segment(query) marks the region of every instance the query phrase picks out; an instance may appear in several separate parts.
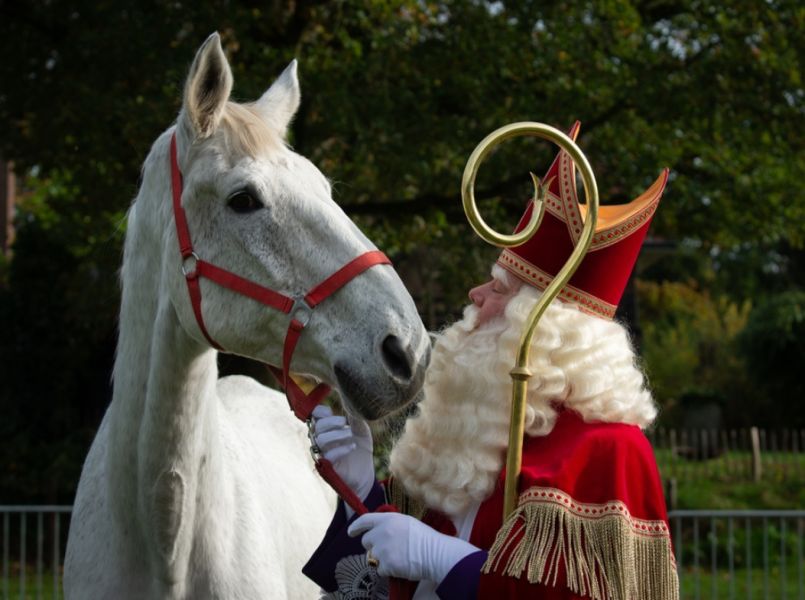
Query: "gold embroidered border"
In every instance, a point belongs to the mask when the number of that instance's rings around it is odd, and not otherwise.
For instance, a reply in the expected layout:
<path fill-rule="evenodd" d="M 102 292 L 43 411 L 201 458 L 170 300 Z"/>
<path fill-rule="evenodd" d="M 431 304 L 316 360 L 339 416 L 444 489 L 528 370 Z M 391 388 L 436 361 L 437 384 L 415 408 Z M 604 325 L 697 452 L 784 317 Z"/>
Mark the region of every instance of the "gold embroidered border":
<path fill-rule="evenodd" d="M 634 534 L 643 536 L 656 537 L 670 537 L 670 531 L 666 523 L 661 520 L 644 520 L 632 517 L 625 503 L 614 500 L 603 504 L 583 503 L 575 501 L 571 496 L 559 489 L 551 488 L 534 487 L 527 490 L 520 496 L 518 506 L 531 502 L 543 502 L 564 507 L 571 513 L 577 516 L 590 519 L 602 519 L 613 515 L 621 517 L 628 521 Z"/>
<path fill-rule="evenodd" d="M 602 504 L 579 503 L 561 490 L 544 487 L 532 487 L 522 494 L 517 508 L 498 533 L 483 569 L 486 574 L 492 572 L 519 578 L 525 574 L 529 582 L 556 586 L 561 565 L 564 569 L 566 587 L 577 594 L 599 600 L 679 600 L 679 586 L 669 531 L 664 521 L 650 521 L 633 518 L 623 502 L 613 501 Z"/>
<path fill-rule="evenodd" d="M 563 222 L 568 223 L 562 207 L 562 202 L 559 196 L 552 192 L 548 191 L 545 198 L 546 210 L 551 213 Z"/>
<path fill-rule="evenodd" d="M 571 158 L 566 152 L 562 151 L 560 158 L 559 169 L 559 183 L 560 193 L 565 220 L 569 233 L 574 245 L 578 242 L 583 226 L 583 221 L 580 210 L 575 182 L 575 167 Z M 592 243 L 589 251 L 592 251 Z"/>
<path fill-rule="evenodd" d="M 575 245 L 579 239 L 583 225 L 576 186 L 574 163 L 567 153 L 562 150 L 559 166 L 559 180 L 560 198 L 553 194 L 548 195 L 546 207 L 555 215 L 566 223 L 570 237 Z M 606 229 L 596 229 L 588 252 L 596 251 L 615 244 L 639 230 L 655 213 L 662 195 L 655 191 L 652 200 L 641 210 L 619 223 Z M 654 188 L 655 182 L 649 189 Z"/>
<path fill-rule="evenodd" d="M 545 199 L 546 210 L 566 224 L 571 240 L 576 243 L 580 235 L 583 224 L 575 187 L 575 174 L 573 170 L 573 163 L 565 151 L 560 151 L 558 158 L 559 163 L 557 167 L 559 195 L 549 190 Z M 571 169 L 568 174 L 568 164 Z"/>
<path fill-rule="evenodd" d="M 591 243 L 590 251 L 596 251 L 615 244 L 628 237 L 641 228 L 655 213 L 660 201 L 659 194 L 645 209 L 634 215 L 619 225 L 602 231 L 595 234 Z"/>
<path fill-rule="evenodd" d="M 539 290 L 544 291 L 554 277 L 507 249 L 502 252 L 497 262 L 503 267 L 520 277 L 526 279 Z M 561 300 L 578 304 L 579 308 L 586 313 L 609 319 L 614 317 L 617 307 L 575 287 L 568 284 L 560 291 L 559 296 Z"/>

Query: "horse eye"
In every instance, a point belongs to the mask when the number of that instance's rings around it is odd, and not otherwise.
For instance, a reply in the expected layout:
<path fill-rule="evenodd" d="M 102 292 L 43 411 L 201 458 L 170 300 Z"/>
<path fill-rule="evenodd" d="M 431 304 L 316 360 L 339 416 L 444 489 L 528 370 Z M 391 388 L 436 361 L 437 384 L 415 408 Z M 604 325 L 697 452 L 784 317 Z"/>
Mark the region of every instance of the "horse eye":
<path fill-rule="evenodd" d="M 236 213 L 243 214 L 251 213 L 263 208 L 263 204 L 256 199 L 247 191 L 239 191 L 229 197 L 226 205 Z"/>

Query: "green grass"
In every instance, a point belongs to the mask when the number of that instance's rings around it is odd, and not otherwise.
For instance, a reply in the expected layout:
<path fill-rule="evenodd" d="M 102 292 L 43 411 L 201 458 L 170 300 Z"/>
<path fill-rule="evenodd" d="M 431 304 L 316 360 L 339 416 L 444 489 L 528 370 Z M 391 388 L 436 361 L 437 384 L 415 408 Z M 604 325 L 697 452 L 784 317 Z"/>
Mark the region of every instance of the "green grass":
<path fill-rule="evenodd" d="M 679 479 L 692 479 L 713 478 L 726 481 L 752 481 L 752 456 L 750 452 L 738 451 L 730 451 L 708 460 L 695 460 L 675 456 L 671 450 L 666 448 L 654 449 L 658 466 L 664 477 L 675 477 Z M 801 482 L 805 481 L 805 452 L 794 453 L 790 452 L 762 452 L 761 468 L 762 482 L 780 482 L 793 479 Z"/>
<path fill-rule="evenodd" d="M 805 508 L 805 484 L 796 481 L 759 483 L 745 482 L 728 482 L 704 478 L 699 480 L 678 481 L 677 496 L 677 505 L 673 508 L 684 509 L 741 510 L 739 509 L 795 510 Z"/>
<path fill-rule="evenodd" d="M 692 567 L 685 567 L 681 574 L 681 600 L 690 600 L 699 598 L 703 600 L 741 598 L 775 598 L 794 599 L 804 597 L 805 587 L 799 587 L 801 584 L 795 563 L 791 562 L 787 567 L 784 578 L 778 565 L 769 568 L 764 580 L 763 569 L 737 570 L 731 576 L 729 570 L 719 569 L 713 574 L 709 569 L 701 567 L 697 570 Z"/>
<path fill-rule="evenodd" d="M 55 598 L 63 598 L 61 587 L 62 574 L 58 574 L 57 590 L 57 594 L 54 595 L 53 571 L 44 571 L 41 580 L 42 585 L 40 590 L 38 577 L 34 568 L 27 568 L 25 575 L 24 592 L 21 596 L 21 590 L 19 568 L 18 564 L 12 564 L 9 575 L 9 580 L 5 582 L 0 581 L 0 597 L 15 600 L 21 598 L 33 600 L 37 598 L 42 598 L 48 600 Z M 36 592 L 40 591 L 39 596 Z"/>
<path fill-rule="evenodd" d="M 710 460 L 691 460 L 675 457 L 669 449 L 656 449 L 655 454 L 660 474 L 664 481 L 675 479 L 677 486 L 677 504 L 672 508 L 685 509 L 779 509 L 802 509 L 805 505 L 805 453 L 763 453 L 762 479 L 757 483 L 753 481 L 750 467 L 752 454 L 745 452 L 728 452 Z"/>

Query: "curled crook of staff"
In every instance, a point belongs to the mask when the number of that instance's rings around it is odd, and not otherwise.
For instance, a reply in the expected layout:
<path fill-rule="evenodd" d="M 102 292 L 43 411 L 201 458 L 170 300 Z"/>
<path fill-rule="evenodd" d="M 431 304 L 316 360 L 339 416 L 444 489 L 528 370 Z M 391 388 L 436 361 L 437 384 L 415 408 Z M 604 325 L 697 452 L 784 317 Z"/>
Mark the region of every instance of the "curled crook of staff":
<path fill-rule="evenodd" d="M 518 495 L 517 490 L 522 464 L 522 458 L 527 385 L 532 373 L 528 366 L 531 341 L 538 322 L 550 303 L 561 291 L 581 263 L 592 241 L 598 216 L 599 198 L 594 174 L 585 156 L 572 139 L 554 127 L 539 122 L 516 122 L 497 129 L 481 141 L 469 157 L 463 175 L 461 188 L 463 208 L 473 230 L 487 243 L 504 248 L 518 246 L 530 239 L 540 226 L 545 208 L 545 198 L 550 182 L 540 182 L 535 175 L 531 174 L 534 185 L 534 204 L 530 220 L 520 232 L 509 235 L 499 233 L 486 224 L 478 209 L 474 193 L 474 184 L 480 165 L 489 153 L 499 144 L 514 137 L 533 136 L 551 141 L 567 152 L 581 175 L 585 192 L 587 209 L 581 234 L 575 247 L 568 260 L 555 276 L 529 314 L 525 329 L 521 335 L 519 349 L 514 367 L 510 372 L 512 380 L 512 398 L 508 450 L 507 451 L 503 522 L 514 512 Z"/>

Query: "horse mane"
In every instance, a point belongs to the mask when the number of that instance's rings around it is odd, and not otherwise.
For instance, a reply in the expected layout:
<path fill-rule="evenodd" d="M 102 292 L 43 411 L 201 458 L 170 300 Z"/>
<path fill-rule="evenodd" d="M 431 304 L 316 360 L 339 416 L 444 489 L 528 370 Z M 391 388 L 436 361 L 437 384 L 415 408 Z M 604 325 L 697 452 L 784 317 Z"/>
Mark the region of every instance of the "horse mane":
<path fill-rule="evenodd" d="M 284 143 L 279 133 L 271 128 L 254 104 L 244 104 L 228 101 L 221 119 L 220 128 L 225 145 L 230 153 L 248 156 L 254 158 L 266 155 L 283 147 Z"/>

